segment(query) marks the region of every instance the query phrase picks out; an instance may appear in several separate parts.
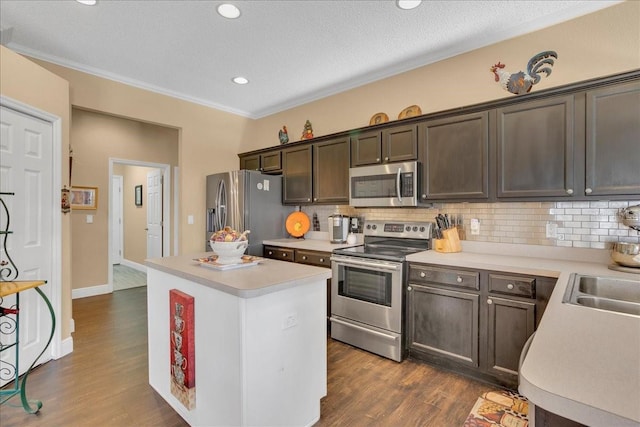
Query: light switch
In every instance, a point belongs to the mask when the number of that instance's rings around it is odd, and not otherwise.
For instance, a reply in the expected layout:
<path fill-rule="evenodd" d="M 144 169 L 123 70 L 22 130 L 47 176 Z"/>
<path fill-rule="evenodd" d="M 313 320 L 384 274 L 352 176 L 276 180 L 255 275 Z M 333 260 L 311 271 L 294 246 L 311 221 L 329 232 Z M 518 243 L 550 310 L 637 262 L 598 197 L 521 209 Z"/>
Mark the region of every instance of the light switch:
<path fill-rule="evenodd" d="M 193 225 L 194 223 L 194 216 L 192 215 L 188 215 L 187 220 L 189 225 Z"/>
<path fill-rule="evenodd" d="M 86 223 L 88 224 L 92 224 L 93 222 L 94 216 L 92 215 L 86 215 Z"/>
<path fill-rule="evenodd" d="M 266 179 L 262 181 L 264 182 L 263 183 L 264 191 L 269 191 L 269 181 L 270 180 Z"/>

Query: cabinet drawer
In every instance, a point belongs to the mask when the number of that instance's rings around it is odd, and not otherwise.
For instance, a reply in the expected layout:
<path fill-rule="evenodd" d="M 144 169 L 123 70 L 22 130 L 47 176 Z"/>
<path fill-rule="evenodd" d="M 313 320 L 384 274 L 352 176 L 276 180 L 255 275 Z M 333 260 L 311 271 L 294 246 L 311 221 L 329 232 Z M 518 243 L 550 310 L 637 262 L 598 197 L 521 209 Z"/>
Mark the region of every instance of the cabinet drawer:
<path fill-rule="evenodd" d="M 473 272 L 422 266 L 411 264 L 409 270 L 409 281 L 416 283 L 426 283 L 439 284 L 476 290 L 479 290 L 479 273 Z"/>
<path fill-rule="evenodd" d="M 264 251 L 264 256 L 267 258 L 276 259 L 285 261 L 289 261 L 294 262 L 294 251 L 293 249 L 277 247 L 269 246 L 265 246 Z"/>
<path fill-rule="evenodd" d="M 295 262 L 300 263 L 326 267 L 331 267 L 330 254 L 331 253 L 323 252 L 305 250 L 301 250 L 299 249 L 295 251 Z"/>
<path fill-rule="evenodd" d="M 536 279 L 532 277 L 527 277 L 493 274 L 489 274 L 489 292 L 499 293 L 530 298 L 535 298 L 535 287 Z"/>

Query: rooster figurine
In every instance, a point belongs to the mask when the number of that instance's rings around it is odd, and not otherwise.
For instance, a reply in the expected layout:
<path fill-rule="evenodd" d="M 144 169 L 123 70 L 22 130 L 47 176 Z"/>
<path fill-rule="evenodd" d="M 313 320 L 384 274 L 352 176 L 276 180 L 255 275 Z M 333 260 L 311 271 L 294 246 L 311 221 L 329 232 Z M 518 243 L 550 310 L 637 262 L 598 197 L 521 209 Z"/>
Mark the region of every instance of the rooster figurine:
<path fill-rule="evenodd" d="M 283 129 L 279 131 L 279 139 L 281 144 L 285 144 L 290 141 L 289 140 L 287 128 L 286 126 L 283 126 Z"/>
<path fill-rule="evenodd" d="M 521 71 L 512 74 L 504 70 L 505 65 L 499 62 L 491 67 L 490 71 L 494 73 L 495 77 L 495 81 L 499 83 L 505 90 L 518 95 L 530 92 L 532 87 L 540 81 L 541 77 L 539 73 L 544 73 L 545 77 L 549 76 L 552 72 L 551 68 L 555 62 L 553 58 L 557 59 L 557 53 L 553 51 L 544 51 L 532 57 L 528 63 L 526 72 Z"/>

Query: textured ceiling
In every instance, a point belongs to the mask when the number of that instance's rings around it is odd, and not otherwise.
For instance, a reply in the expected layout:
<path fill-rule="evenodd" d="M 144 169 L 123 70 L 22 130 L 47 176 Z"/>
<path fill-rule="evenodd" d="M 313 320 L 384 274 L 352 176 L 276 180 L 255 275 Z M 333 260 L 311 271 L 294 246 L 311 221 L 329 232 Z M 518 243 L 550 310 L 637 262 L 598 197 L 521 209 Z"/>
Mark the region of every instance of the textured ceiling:
<path fill-rule="evenodd" d="M 111 79 L 248 117 L 258 118 L 471 50 L 580 16 L 619 3 L 615 1 L 425 1 L 416 9 L 409 11 L 399 10 L 391 0 L 366 1 L 230 1 L 240 8 L 242 16 L 234 21 L 222 18 L 215 11 L 221 1 L 98 0 L 96 7 L 84 6 L 70 0 L 0 0 L 0 25 L 3 44 L 20 53 Z M 243 86 L 232 84 L 231 77 L 246 76 L 251 82 Z"/>

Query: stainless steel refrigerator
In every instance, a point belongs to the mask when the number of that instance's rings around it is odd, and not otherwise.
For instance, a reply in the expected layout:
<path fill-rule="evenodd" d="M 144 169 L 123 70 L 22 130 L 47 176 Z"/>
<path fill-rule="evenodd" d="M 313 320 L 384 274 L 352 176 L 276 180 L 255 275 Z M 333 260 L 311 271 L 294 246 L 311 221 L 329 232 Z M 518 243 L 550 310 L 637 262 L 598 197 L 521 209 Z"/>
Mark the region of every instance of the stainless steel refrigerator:
<path fill-rule="evenodd" d="M 282 206 L 282 176 L 266 175 L 257 171 L 239 170 L 222 173 L 207 176 L 205 251 L 210 251 L 209 238 L 216 231 L 228 226 L 239 231 L 250 230 L 247 254 L 259 256 L 263 255 L 263 240 L 275 239 L 288 237 L 285 224 L 287 216 L 294 211 L 294 206 Z"/>

